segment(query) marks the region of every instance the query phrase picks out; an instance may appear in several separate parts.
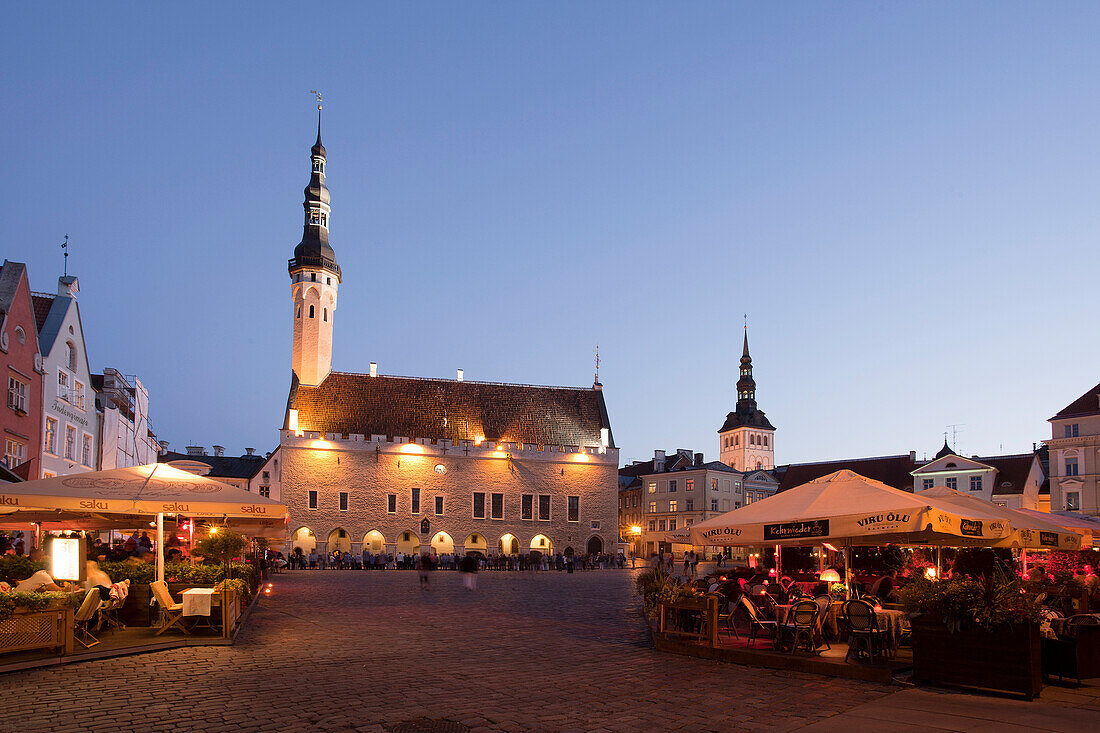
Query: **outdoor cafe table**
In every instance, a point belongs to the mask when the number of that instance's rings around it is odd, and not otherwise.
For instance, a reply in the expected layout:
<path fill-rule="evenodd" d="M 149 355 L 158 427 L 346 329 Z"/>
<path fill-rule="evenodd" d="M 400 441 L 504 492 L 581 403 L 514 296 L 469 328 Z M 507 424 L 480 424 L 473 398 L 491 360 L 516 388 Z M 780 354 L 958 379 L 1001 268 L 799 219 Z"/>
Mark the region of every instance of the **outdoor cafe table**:
<path fill-rule="evenodd" d="M 879 629 L 884 632 L 889 648 L 893 651 L 897 650 L 902 632 L 903 624 L 905 618 L 905 614 L 902 610 L 882 609 L 875 609 Z"/>
<path fill-rule="evenodd" d="M 190 588 L 181 593 L 183 607 L 182 612 L 182 616 L 204 616 L 208 617 L 211 615 L 212 599 L 214 595 L 220 592 L 212 588 Z"/>

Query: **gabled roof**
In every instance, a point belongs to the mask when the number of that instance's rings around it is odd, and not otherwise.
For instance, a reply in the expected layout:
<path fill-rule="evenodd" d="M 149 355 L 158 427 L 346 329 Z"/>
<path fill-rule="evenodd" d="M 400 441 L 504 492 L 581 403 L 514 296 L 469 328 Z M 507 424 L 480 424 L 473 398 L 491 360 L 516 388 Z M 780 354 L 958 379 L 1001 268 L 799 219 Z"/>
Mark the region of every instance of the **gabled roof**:
<path fill-rule="evenodd" d="M 933 460 L 925 463 L 914 469 L 913 474 L 932 473 L 947 471 L 976 470 L 987 470 L 993 467 L 982 458 L 961 456 L 951 452 L 944 454 L 942 452 Z"/>
<path fill-rule="evenodd" d="M 558 387 L 389 376 L 333 372 L 317 387 L 302 386 L 293 377 L 287 408 L 297 410 L 299 430 L 339 434 L 401 436 L 413 439 L 483 440 L 541 445 L 600 446 L 602 428 L 608 428 L 609 447 L 615 447 L 601 389 Z"/>
<path fill-rule="evenodd" d="M 31 297 L 37 329 L 41 332 L 54 304 L 55 297 L 48 295 L 37 293 L 33 293 Z"/>
<path fill-rule="evenodd" d="M 211 468 L 208 476 L 214 478 L 226 478 L 251 479 L 259 472 L 265 462 L 265 456 L 259 455 L 234 457 L 229 456 L 192 455 L 170 451 L 158 456 L 157 463 L 170 463 L 174 461 L 193 461 L 208 464 Z"/>
<path fill-rule="evenodd" d="M 1099 384 L 1083 394 L 1047 421 L 1063 418 L 1092 415 L 1100 414 L 1100 384 Z"/>
<path fill-rule="evenodd" d="M 813 463 L 793 464 L 776 468 L 776 474 L 780 481 L 779 492 L 795 487 L 841 470 L 849 470 L 897 489 L 912 492 L 913 479 L 911 473 L 917 466 L 916 461 L 908 454 L 899 455 L 838 460 Z"/>

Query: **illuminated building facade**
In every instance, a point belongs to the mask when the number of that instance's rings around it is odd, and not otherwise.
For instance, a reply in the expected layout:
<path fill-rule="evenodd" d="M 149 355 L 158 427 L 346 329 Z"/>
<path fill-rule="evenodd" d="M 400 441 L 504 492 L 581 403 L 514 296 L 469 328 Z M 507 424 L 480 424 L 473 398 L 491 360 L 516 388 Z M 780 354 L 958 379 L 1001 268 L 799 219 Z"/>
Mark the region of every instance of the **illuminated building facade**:
<path fill-rule="evenodd" d="M 326 550 L 421 553 L 430 547 L 438 553 L 527 554 L 618 552 L 617 457 L 600 383 L 584 389 L 465 381 L 460 369 L 454 380 L 383 376 L 372 362 L 368 373 L 332 372 L 331 360 L 337 293 L 343 276 L 329 241 L 330 198 L 325 179 L 326 156 L 319 129 L 311 154 L 311 180 L 305 191 L 304 234 L 289 262 L 293 320 L 292 379 L 279 446 L 281 498 L 291 514 L 290 546 Z"/>
<path fill-rule="evenodd" d="M 40 478 L 42 440 L 41 435 L 43 378 L 36 323 L 25 264 L 5 260 L 0 268 L 0 356 L 3 360 L 6 392 L 5 406 L 0 413 L 0 429 L 3 433 L 3 462 L 23 480 Z"/>

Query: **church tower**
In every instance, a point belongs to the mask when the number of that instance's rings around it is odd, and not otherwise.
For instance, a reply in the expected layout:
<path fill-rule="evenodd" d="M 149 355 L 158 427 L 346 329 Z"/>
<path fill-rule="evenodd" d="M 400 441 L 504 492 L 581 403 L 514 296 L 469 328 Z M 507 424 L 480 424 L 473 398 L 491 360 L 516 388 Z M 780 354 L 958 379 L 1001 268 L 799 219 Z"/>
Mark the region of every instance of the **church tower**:
<path fill-rule="evenodd" d="M 740 471 L 774 468 L 774 428 L 768 420 L 764 412 L 758 409 L 755 395 L 756 387 L 752 372 L 752 361 L 749 351 L 746 326 L 739 376 L 736 386 L 738 398 L 735 411 L 728 413 L 725 422 L 719 430 L 720 438 L 720 461 Z"/>
<path fill-rule="evenodd" d="M 287 266 L 291 278 L 294 323 L 293 336 L 292 368 L 300 384 L 310 386 L 320 385 L 331 371 L 332 333 L 341 271 L 329 242 L 330 195 L 325 183 L 326 154 L 321 141 L 321 106 L 319 98 L 317 139 L 311 150 L 312 176 L 305 190 L 303 236 Z"/>

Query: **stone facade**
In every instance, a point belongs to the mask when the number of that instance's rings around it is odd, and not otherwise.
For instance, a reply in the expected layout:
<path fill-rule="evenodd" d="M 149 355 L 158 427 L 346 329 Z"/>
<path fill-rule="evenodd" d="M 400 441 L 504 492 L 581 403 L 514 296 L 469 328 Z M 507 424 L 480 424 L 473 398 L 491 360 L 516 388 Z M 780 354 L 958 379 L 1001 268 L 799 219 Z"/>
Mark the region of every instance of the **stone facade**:
<path fill-rule="evenodd" d="M 361 551 L 365 542 L 371 550 L 387 549 L 390 553 L 425 551 L 430 544 L 438 552 L 479 551 L 486 554 L 538 551 L 545 553 L 602 551 L 613 553 L 619 551 L 617 498 L 616 493 L 618 450 L 528 445 L 438 441 L 385 440 L 384 436 L 350 436 L 345 440 L 324 440 L 321 433 L 284 431 L 279 452 L 282 458 L 282 500 L 289 508 L 291 537 L 288 548 Z M 540 496 L 550 496 L 550 520 L 539 520 Z M 475 517 L 474 493 L 485 493 L 484 518 Z M 524 494 L 533 495 L 531 519 L 522 518 Z M 502 494 L 502 518 L 493 518 L 493 494 Z M 569 497 L 579 497 L 577 521 L 569 521 Z M 419 489 L 419 512 L 412 505 L 413 489 Z M 436 515 L 436 497 L 442 497 L 443 515 Z M 316 508 L 310 508 L 311 492 L 316 492 Z M 341 509 L 341 492 L 346 492 L 346 509 Z"/>

